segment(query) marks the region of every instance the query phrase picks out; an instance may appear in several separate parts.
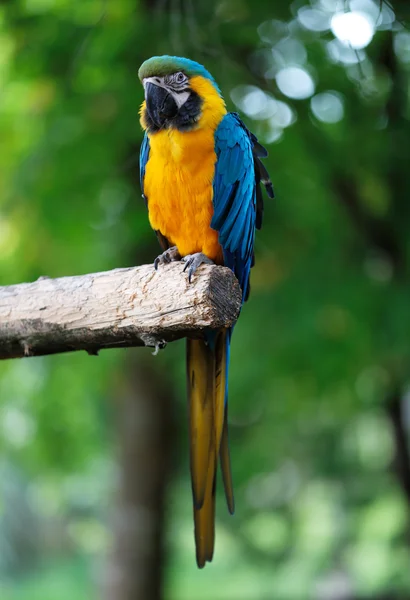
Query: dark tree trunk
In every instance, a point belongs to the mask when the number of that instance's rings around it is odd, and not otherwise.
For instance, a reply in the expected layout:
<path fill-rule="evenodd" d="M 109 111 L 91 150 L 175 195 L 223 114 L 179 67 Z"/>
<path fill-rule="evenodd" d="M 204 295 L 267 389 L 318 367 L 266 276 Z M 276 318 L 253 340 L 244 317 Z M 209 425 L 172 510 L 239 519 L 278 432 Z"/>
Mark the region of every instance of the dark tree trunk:
<path fill-rule="evenodd" d="M 169 386 L 154 364 L 155 359 L 144 350 L 130 351 L 124 386 L 117 399 L 119 462 L 119 489 L 113 526 L 114 532 L 114 546 L 104 578 L 104 599 L 109 600 L 161 600 L 163 596 L 164 546 L 164 511 L 166 490 L 170 465 L 171 441 L 173 436 L 172 413 L 172 399 Z"/>
<path fill-rule="evenodd" d="M 387 402 L 387 412 L 391 422 L 395 446 L 395 453 L 393 467 L 407 504 L 408 512 L 407 539 L 410 545 L 410 453 L 406 428 L 403 403 L 401 392 L 399 388 L 393 390 Z"/>

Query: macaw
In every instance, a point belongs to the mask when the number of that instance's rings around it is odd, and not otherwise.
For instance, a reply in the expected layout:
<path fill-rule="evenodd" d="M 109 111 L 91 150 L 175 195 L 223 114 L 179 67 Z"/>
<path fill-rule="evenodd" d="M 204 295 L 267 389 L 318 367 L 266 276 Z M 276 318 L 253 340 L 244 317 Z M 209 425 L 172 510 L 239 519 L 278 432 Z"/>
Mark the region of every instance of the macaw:
<path fill-rule="evenodd" d="M 266 169 L 260 159 L 267 157 L 267 152 L 241 120 L 237 113 L 228 113 L 220 90 L 211 74 L 200 64 L 186 58 L 165 55 L 150 58 L 141 65 L 138 74 L 143 86 L 145 98 L 140 109 L 141 123 L 145 133 L 140 152 L 140 178 L 142 193 L 147 205 L 150 225 L 156 233 L 163 252 L 155 259 L 154 266 L 182 260 L 190 283 L 198 267 L 204 262 L 228 266 L 235 274 L 241 286 L 243 301 L 248 299 L 250 270 L 254 263 L 254 246 L 255 228 L 259 229 L 262 223 L 263 203 L 260 182 L 264 184 L 269 197 L 273 197 L 273 188 Z M 217 331 L 206 331 L 204 339 L 188 339 L 186 356 L 189 409 L 190 465 L 193 500 L 194 526 L 197 565 L 200 569 L 213 558 L 215 531 L 215 494 L 217 463 L 219 457 L 228 510 L 234 513 L 234 499 L 228 442 L 228 370 L 232 329 L 224 329 Z"/>

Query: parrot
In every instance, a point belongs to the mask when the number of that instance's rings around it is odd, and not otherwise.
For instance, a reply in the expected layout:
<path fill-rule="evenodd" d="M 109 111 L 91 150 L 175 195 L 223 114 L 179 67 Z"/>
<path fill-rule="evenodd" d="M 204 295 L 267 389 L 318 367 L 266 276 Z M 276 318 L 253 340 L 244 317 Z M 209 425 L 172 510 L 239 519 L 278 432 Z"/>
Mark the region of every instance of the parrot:
<path fill-rule="evenodd" d="M 158 239 L 162 252 L 154 261 L 154 268 L 181 260 L 190 284 L 201 263 L 223 265 L 232 270 L 240 284 L 243 303 L 248 299 L 250 288 L 250 271 L 254 263 L 255 229 L 261 228 L 263 211 L 262 183 L 268 196 L 274 198 L 273 187 L 266 168 L 261 161 L 268 153 L 235 112 L 228 112 L 220 88 L 206 68 L 197 62 L 183 57 L 165 55 L 151 57 L 140 66 L 138 76 L 144 90 L 144 98 L 140 110 L 140 123 L 145 133 L 140 150 L 140 180 L 142 195 L 148 209 L 148 220 Z M 228 510 L 234 514 L 234 498 L 228 438 L 228 373 L 232 328 L 206 331 L 203 339 L 186 339 L 186 358 L 191 481 L 193 501 L 194 531 L 197 567 L 202 568 L 213 559 L 215 540 L 215 499 L 217 466 L 219 461 Z"/>

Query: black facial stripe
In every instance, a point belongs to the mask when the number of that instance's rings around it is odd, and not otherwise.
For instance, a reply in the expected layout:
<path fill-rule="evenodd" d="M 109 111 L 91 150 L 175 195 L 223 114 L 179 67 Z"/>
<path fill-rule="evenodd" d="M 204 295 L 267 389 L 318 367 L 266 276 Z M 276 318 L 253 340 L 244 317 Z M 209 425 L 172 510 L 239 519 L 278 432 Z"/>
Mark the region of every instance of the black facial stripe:
<path fill-rule="evenodd" d="M 149 133 L 154 133 L 162 129 L 168 129 L 172 128 L 181 131 L 188 131 L 194 128 L 201 114 L 201 110 L 203 101 L 197 93 L 192 90 L 188 99 L 181 107 L 175 116 L 165 121 L 160 125 L 155 122 L 147 109 L 145 110 L 144 117 L 147 127 Z"/>
<path fill-rule="evenodd" d="M 190 95 L 186 102 L 182 105 L 172 123 L 173 127 L 181 131 L 188 131 L 194 128 L 201 114 L 201 112 L 203 101 L 197 93 L 191 90 Z"/>
<path fill-rule="evenodd" d="M 189 83 L 185 81 L 185 82 L 180 83 L 174 82 L 168 82 L 164 82 L 165 85 L 168 89 L 172 89 L 173 91 L 178 92 L 189 90 Z"/>
<path fill-rule="evenodd" d="M 182 94 L 189 90 L 189 88 L 188 86 L 182 89 L 178 89 L 172 88 L 172 91 L 177 94 Z"/>

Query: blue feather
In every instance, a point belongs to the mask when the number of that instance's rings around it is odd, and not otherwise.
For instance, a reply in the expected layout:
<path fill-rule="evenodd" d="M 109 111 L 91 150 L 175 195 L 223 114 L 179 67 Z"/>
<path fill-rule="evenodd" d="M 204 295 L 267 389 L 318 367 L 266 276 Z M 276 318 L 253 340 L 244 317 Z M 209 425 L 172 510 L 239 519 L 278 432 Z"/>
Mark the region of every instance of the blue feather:
<path fill-rule="evenodd" d="M 212 228 L 220 231 L 223 227 L 227 217 L 233 201 L 233 195 L 235 192 L 235 187 L 228 186 L 222 191 L 217 207 L 215 207 L 214 213 L 211 224 Z"/>
<path fill-rule="evenodd" d="M 148 135 L 145 133 L 143 141 L 141 145 L 140 152 L 140 185 L 142 194 L 145 199 L 144 188 L 144 182 L 146 166 L 149 158 L 150 147 Z"/>
<path fill-rule="evenodd" d="M 213 199 L 214 213 L 211 226 L 219 232 L 219 238 L 223 251 L 225 265 L 232 269 L 236 275 L 241 285 L 244 299 L 247 291 L 253 251 L 255 225 L 256 219 L 256 183 L 252 150 L 254 142 L 250 134 L 236 113 L 228 113 L 222 120 L 215 134 L 215 150 L 217 157 L 213 187 L 214 191 Z"/>

